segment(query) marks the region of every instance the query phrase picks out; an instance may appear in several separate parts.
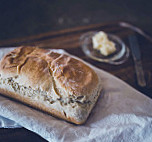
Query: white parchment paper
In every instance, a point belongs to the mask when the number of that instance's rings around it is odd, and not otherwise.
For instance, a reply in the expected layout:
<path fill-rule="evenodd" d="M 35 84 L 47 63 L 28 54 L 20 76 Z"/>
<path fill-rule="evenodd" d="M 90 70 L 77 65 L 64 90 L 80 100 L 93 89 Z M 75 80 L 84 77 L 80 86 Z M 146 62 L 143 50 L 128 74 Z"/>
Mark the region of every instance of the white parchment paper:
<path fill-rule="evenodd" d="M 102 70 L 96 68 L 89 64 L 102 78 L 102 83 L 104 90 L 90 116 L 85 124 L 80 126 L 77 126 L 55 118 L 51 116 L 26 106 L 20 103 L 15 102 L 4 97 L 0 96 L 0 127 L 6 127 L 13 128 L 22 126 L 36 133 L 51 142 L 63 141 L 70 142 L 93 142 L 97 141 L 104 142 L 140 142 L 152 142 L 152 100 L 134 89 L 121 80 L 106 72 Z M 1 48 L 0 51 L 0 58 L 6 53 L 13 48 L 5 49 Z M 59 50 L 60 53 L 65 51 Z"/>

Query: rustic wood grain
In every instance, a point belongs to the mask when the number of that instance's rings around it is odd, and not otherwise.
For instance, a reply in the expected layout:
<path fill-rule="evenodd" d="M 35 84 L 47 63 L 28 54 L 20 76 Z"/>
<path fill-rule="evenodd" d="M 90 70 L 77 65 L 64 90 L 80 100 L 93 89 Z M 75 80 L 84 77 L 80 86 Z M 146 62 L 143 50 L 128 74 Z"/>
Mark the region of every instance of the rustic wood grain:
<path fill-rule="evenodd" d="M 67 51 L 69 53 L 79 57 L 84 60 L 92 64 L 97 67 L 102 69 L 114 75 L 123 80 L 129 84 L 133 87 L 142 92 L 146 95 L 150 97 L 152 97 L 152 52 L 151 43 L 144 39 L 145 38 L 138 35 L 138 37 L 142 54 L 142 61 L 144 69 L 146 76 L 147 83 L 147 87 L 143 88 L 140 88 L 137 84 L 134 66 L 134 64 L 131 55 L 129 58 L 126 62 L 120 65 L 116 66 L 98 62 L 92 60 L 85 56 L 81 49 L 81 46 L 79 40 L 81 35 L 87 32 L 92 31 L 98 31 L 103 30 L 103 31 L 115 34 L 122 38 L 126 45 L 129 47 L 128 40 L 128 36 L 133 33 L 133 31 L 118 26 L 118 22 L 114 22 L 112 23 L 104 23 L 86 26 L 78 27 L 70 29 L 67 29 L 59 31 L 50 32 L 32 36 L 15 39 L 0 41 L 0 47 L 7 47 L 5 48 L 23 45 L 35 45 L 42 48 L 48 48 L 63 49 Z M 15 141 L 45 141 L 40 137 L 33 133 L 23 128 L 19 129 L 0 129 L 0 141 L 6 141 L 4 142 Z"/>

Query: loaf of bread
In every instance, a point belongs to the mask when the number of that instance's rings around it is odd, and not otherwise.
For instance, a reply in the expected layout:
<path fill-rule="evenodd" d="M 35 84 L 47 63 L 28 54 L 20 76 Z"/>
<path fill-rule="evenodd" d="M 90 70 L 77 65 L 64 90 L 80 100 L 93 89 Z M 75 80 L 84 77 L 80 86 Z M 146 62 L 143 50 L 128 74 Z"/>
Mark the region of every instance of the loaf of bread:
<path fill-rule="evenodd" d="M 10 97 L 30 106 L 48 113 L 52 115 L 73 123 L 77 124 L 81 124 L 85 122 L 97 100 L 101 91 L 101 83 L 100 79 L 93 69 L 92 69 L 84 63 L 66 54 L 60 54 L 56 52 L 50 50 L 42 49 L 35 47 L 24 47 L 24 46 L 15 49 L 3 57 L 0 63 L 0 93 L 6 96 Z"/>

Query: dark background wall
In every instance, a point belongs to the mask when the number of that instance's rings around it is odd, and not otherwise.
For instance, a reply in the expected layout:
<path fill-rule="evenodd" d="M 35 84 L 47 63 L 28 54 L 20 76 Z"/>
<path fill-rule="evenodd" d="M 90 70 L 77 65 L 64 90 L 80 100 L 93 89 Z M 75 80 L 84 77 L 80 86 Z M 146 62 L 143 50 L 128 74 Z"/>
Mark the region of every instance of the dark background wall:
<path fill-rule="evenodd" d="M 152 0 L 0 0 L 0 40 L 8 39 L 12 38 L 21 37 L 57 30 L 74 27 L 82 25 L 86 25 L 111 21 L 119 20 L 128 21 L 144 29 L 152 34 Z"/>

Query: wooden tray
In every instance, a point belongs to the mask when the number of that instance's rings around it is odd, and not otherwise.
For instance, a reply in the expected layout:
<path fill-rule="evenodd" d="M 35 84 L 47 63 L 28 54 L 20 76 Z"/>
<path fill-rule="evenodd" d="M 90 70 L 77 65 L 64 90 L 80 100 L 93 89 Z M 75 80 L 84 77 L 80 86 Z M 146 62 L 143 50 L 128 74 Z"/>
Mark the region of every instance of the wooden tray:
<path fill-rule="evenodd" d="M 95 61 L 92 60 L 85 56 L 81 49 L 80 43 L 79 40 L 80 36 L 85 33 L 91 31 L 98 31 L 102 30 L 106 32 L 115 34 L 121 38 L 129 48 L 128 39 L 129 35 L 134 33 L 133 31 L 127 28 L 120 27 L 118 23 L 120 22 L 113 22 L 111 23 L 105 23 L 92 25 L 73 28 L 71 29 L 67 29 L 59 31 L 50 32 L 37 35 L 23 38 L 19 38 L 15 39 L 0 41 L 0 47 L 6 47 L 6 48 L 23 45 L 35 45 L 42 48 L 48 48 L 63 49 L 67 51 L 69 53 L 79 57 L 80 58 L 92 64 L 97 67 L 109 72 L 114 75 L 123 80 L 138 90 L 142 92 L 146 95 L 150 97 L 152 97 L 152 47 L 152 43 L 136 33 L 138 38 L 142 54 L 142 60 L 144 71 L 146 75 L 147 85 L 147 87 L 143 88 L 141 88 L 137 85 L 134 64 L 131 55 L 129 58 L 126 62 L 120 65 L 112 65 Z M 4 142 L 13 141 L 45 141 L 37 135 L 23 128 L 19 128 L 21 129 L 0 129 L 0 137 L 1 141 L 6 141 Z"/>

